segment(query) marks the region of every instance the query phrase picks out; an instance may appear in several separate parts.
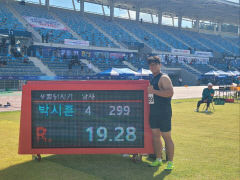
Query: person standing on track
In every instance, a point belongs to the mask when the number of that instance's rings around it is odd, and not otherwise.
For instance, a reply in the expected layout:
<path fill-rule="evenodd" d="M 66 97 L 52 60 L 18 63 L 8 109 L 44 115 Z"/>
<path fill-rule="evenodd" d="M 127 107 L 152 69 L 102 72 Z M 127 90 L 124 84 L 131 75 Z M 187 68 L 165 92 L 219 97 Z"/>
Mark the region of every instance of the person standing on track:
<path fill-rule="evenodd" d="M 168 159 L 167 165 L 165 170 L 171 170 L 174 168 L 173 164 L 174 148 L 174 144 L 171 137 L 171 120 L 172 116 L 171 99 L 174 93 L 173 90 L 173 86 L 170 78 L 165 74 L 161 73 L 160 69 L 161 65 L 160 58 L 157 56 L 152 56 L 147 59 L 148 60 L 149 68 L 154 76 L 151 82 L 151 84 L 148 88 L 148 93 L 153 95 L 153 99 L 154 97 L 153 103 L 150 103 L 150 126 L 152 130 L 153 142 L 154 151 L 156 156 L 156 160 L 151 163 L 150 166 L 154 167 L 162 165 L 162 149 L 161 135 L 165 142 L 166 152 Z"/>

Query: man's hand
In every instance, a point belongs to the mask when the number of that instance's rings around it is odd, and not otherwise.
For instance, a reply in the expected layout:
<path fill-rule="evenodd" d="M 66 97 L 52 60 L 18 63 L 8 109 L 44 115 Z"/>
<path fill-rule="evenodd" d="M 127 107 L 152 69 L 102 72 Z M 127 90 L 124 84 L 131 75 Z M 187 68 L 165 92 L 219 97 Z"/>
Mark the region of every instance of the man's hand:
<path fill-rule="evenodd" d="M 148 92 L 149 94 L 153 94 L 154 88 L 153 90 L 153 86 L 148 86 Z"/>

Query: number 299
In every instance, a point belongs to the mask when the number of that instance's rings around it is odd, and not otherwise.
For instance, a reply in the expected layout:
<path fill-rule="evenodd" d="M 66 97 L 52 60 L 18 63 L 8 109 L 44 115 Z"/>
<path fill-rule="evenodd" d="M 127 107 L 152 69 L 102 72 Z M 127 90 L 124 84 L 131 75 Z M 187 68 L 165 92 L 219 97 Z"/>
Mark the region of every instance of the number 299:
<path fill-rule="evenodd" d="M 120 116 L 122 115 L 129 116 L 130 112 L 130 107 L 128 106 L 109 106 L 110 112 L 109 110 L 109 115 L 112 116 Z"/>

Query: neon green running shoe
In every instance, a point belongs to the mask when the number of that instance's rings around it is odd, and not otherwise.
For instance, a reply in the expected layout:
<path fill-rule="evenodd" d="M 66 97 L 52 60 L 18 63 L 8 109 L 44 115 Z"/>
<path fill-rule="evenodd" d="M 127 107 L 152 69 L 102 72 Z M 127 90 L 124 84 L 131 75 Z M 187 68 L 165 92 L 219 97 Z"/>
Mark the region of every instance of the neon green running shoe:
<path fill-rule="evenodd" d="M 173 162 L 172 161 L 168 161 L 167 165 L 165 169 L 165 170 L 169 170 L 169 171 L 173 170 L 174 166 L 173 167 Z"/>
<path fill-rule="evenodd" d="M 154 161 L 148 166 L 155 167 L 163 165 L 163 163 L 164 162 L 157 160 Z"/>

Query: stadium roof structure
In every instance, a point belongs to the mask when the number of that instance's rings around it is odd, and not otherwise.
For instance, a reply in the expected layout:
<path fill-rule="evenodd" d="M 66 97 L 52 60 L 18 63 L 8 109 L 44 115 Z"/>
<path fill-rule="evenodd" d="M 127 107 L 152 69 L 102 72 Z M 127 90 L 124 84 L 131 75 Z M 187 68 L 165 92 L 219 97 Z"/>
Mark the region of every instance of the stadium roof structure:
<path fill-rule="evenodd" d="M 225 23 L 239 25 L 240 23 L 240 4 L 224 0 L 85 0 L 85 2 L 90 2 L 105 5 L 109 5 L 109 1 L 114 1 L 114 6 L 119 8 L 133 10 L 140 8 L 142 12 L 156 14 L 160 11 L 166 13 L 178 16 L 187 17 L 187 18 L 203 20 L 207 21 Z"/>

